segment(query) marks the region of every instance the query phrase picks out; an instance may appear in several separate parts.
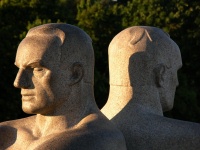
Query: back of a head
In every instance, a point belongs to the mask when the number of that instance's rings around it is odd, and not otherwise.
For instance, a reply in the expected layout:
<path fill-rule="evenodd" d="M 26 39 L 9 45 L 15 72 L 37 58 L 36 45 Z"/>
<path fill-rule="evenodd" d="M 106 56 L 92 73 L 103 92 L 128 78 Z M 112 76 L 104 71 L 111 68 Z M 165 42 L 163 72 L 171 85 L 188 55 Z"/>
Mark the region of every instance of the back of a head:
<path fill-rule="evenodd" d="M 93 84 L 94 76 L 94 53 L 92 45 L 92 41 L 88 34 L 86 33 L 81 29 L 75 26 L 69 24 L 61 23 L 49 23 L 51 24 L 46 24 L 35 27 L 30 30 L 29 31 L 26 37 L 34 36 L 49 37 L 55 37 L 60 44 L 58 48 L 58 53 L 60 53 L 60 61 L 61 65 L 63 64 L 67 64 L 67 65 L 75 63 L 79 63 L 83 66 L 84 70 L 84 75 L 83 80 L 84 82 Z"/>
<path fill-rule="evenodd" d="M 172 65 L 174 58 L 172 61 L 173 55 L 173 51 L 179 52 L 179 48 L 174 41 L 170 39 L 169 35 L 164 32 L 160 29 L 155 27 L 143 26 L 134 26 L 126 29 L 122 31 L 115 36 L 111 42 L 109 46 L 109 65 L 110 81 L 110 85 L 131 86 L 136 85 L 145 85 L 152 84 L 152 70 L 159 64 L 164 64 L 168 66 Z"/>

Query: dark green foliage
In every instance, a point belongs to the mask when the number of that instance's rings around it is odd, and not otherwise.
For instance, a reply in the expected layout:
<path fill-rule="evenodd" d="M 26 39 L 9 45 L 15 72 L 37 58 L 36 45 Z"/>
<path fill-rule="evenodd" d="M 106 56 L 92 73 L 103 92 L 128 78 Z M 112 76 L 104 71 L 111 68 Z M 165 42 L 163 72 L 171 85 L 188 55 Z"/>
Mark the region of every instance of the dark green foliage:
<path fill-rule="evenodd" d="M 109 91 L 108 55 L 107 52 L 108 46 L 113 37 L 124 28 L 135 25 L 144 25 L 155 26 L 161 28 L 170 34 L 170 35 L 179 46 L 181 50 L 183 61 L 183 66 L 179 73 L 179 77 L 180 85 L 177 89 L 174 107 L 173 110 L 165 114 L 167 116 L 184 120 L 200 122 L 200 85 L 200 68 L 200 63 L 199 59 L 200 55 L 200 4 L 199 0 L 124 0 L 113 1 L 109 0 L 48 0 L 50 1 L 42 0 L 1 0 L 0 5 L 0 66 L 0 77 L 2 81 L 0 83 L 0 121 L 19 118 L 27 116 L 21 111 L 20 90 L 13 87 L 13 83 L 17 70 L 17 69 L 14 65 L 15 54 L 18 45 L 29 29 L 37 25 L 52 22 L 65 22 L 76 25 L 82 28 L 90 35 L 93 40 L 93 44 L 95 52 L 96 61 L 95 74 L 95 97 L 100 108 L 105 104 Z"/>

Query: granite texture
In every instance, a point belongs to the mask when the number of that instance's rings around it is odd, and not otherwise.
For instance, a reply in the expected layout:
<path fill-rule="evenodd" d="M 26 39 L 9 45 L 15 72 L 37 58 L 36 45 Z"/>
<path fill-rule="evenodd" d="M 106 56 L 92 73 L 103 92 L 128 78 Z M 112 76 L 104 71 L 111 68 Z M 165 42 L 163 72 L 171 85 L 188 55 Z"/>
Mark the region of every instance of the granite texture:
<path fill-rule="evenodd" d="M 91 39 L 84 31 L 73 25 L 52 23 L 35 27 L 30 30 L 20 44 L 18 48 L 15 61 L 15 65 L 19 68 L 16 78 L 14 82 L 14 86 L 21 89 L 22 101 L 22 108 L 24 112 L 35 115 L 26 118 L 4 122 L 0 123 L 0 150 L 51 150 L 125 150 L 126 147 L 124 138 L 122 134 L 101 112 L 98 108 L 95 102 L 93 90 L 94 76 L 94 54 Z"/>
<path fill-rule="evenodd" d="M 177 71 L 182 67 L 182 61 L 179 48 L 175 42 L 171 39 L 169 35 L 158 28 L 145 26 L 133 26 L 122 31 L 114 37 L 109 46 L 109 62 L 110 84 L 110 91 L 108 100 L 106 104 L 102 109 L 102 111 L 110 120 L 116 124 L 119 129 L 123 132 L 127 145 L 127 150 L 200 150 L 200 124 L 167 118 L 163 116 L 163 112 L 166 111 L 171 110 L 173 107 L 175 91 L 178 84 Z"/>

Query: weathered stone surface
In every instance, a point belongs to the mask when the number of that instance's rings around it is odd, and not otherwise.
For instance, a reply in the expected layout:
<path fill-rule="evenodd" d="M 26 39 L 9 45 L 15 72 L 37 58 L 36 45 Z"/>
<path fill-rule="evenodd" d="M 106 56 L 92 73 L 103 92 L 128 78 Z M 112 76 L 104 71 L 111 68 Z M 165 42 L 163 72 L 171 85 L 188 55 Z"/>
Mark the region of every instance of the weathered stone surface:
<path fill-rule="evenodd" d="M 92 42 L 89 36 L 82 30 L 77 27 L 67 24 L 45 24 L 31 29 L 20 44 L 17 51 L 15 64 L 19 69 L 18 73 L 14 82 L 14 87 L 21 88 L 22 102 L 22 107 L 23 111 L 29 114 L 37 114 L 30 117 L 0 123 L 0 149 L 19 150 L 45 150 L 49 149 L 60 150 L 122 150 L 126 149 L 124 138 L 122 134 L 100 111 L 96 105 L 93 94 L 93 82 L 94 58 Z"/>
<path fill-rule="evenodd" d="M 120 128 L 124 135 L 127 145 L 127 149 L 132 150 L 198 150 L 200 147 L 200 124 L 167 118 L 163 116 L 163 111 L 167 111 L 173 108 L 175 91 L 178 84 L 177 71 L 181 68 L 182 64 L 180 50 L 176 44 L 169 36 L 160 29 L 154 27 L 142 26 L 135 26 L 126 29 L 116 35 L 109 45 L 109 62 L 110 84 L 110 91 L 108 100 L 106 104 L 102 109 L 102 112 Z"/>

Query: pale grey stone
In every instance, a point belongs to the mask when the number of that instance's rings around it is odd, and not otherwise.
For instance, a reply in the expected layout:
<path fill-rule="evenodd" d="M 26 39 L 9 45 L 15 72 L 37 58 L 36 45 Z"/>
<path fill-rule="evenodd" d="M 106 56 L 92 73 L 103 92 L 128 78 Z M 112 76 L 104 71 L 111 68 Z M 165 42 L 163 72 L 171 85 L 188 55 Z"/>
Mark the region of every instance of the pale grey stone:
<path fill-rule="evenodd" d="M 22 101 L 22 107 L 23 111 L 29 114 L 37 114 L 30 117 L 0 123 L 0 149 L 3 150 L 58 150 L 125 150 L 126 148 L 124 138 L 122 134 L 100 111 L 95 103 L 93 91 L 94 59 L 94 54 L 91 39 L 84 31 L 72 25 L 66 24 L 46 24 L 31 29 L 19 45 L 16 56 L 15 64 L 19 69 L 16 78 L 14 82 L 14 86 L 21 89 Z"/>
<path fill-rule="evenodd" d="M 175 90 L 178 85 L 177 71 L 181 68 L 182 64 L 180 51 L 177 45 L 169 36 L 169 35 L 158 28 L 145 26 L 136 26 L 125 29 L 114 37 L 109 46 L 109 62 L 110 84 L 110 91 L 108 100 L 106 104 L 102 109 L 102 112 L 113 122 L 120 128 L 124 135 L 127 145 L 127 149 L 132 150 L 200 150 L 200 124 L 167 118 L 163 116 L 163 112 L 172 109 L 174 101 Z"/>

